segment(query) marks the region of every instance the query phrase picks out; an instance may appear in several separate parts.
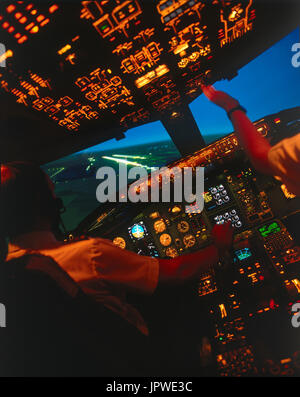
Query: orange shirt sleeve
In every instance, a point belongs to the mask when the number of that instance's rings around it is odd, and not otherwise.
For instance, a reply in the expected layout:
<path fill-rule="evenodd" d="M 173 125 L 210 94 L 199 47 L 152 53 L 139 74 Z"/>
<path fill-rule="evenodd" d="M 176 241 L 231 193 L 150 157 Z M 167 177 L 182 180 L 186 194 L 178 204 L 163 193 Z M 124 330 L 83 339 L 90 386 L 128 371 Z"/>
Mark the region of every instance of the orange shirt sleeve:
<path fill-rule="evenodd" d="M 273 170 L 275 176 L 285 184 L 290 192 L 300 197 L 300 133 L 291 138 L 285 139 L 270 149 L 268 156 L 270 164 Z"/>
<path fill-rule="evenodd" d="M 114 284 L 129 290 L 133 290 L 140 293 L 150 294 L 153 293 L 157 285 L 159 276 L 159 263 L 157 259 L 150 257 L 142 256 L 130 251 L 122 249 L 116 246 L 109 240 L 94 238 L 91 242 L 91 260 L 96 274 L 103 280 Z"/>

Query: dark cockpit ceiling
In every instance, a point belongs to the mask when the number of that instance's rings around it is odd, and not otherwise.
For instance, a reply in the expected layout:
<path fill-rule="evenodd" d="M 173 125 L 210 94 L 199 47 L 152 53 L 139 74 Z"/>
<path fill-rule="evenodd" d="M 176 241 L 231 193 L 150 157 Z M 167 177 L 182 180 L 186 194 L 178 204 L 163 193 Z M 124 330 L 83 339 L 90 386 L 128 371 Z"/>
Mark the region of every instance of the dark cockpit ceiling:
<path fill-rule="evenodd" d="M 1 2 L 0 11 L 0 65 L 0 94 L 1 108 L 0 157 L 2 161 L 22 159 L 45 163 L 113 138 L 122 139 L 127 129 L 152 121 L 161 120 L 182 155 L 188 154 L 204 146 L 204 141 L 188 106 L 190 102 L 202 93 L 200 84 L 233 78 L 241 68 L 299 25 L 298 1 L 227 0 L 202 1 L 198 0 L 100 0 L 77 2 Z"/>

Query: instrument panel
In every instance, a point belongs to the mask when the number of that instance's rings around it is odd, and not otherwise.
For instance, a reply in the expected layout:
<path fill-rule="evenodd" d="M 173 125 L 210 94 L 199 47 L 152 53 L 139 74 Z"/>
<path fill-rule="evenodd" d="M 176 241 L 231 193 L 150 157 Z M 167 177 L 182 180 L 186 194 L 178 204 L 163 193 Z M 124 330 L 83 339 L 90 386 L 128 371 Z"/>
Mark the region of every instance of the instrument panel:
<path fill-rule="evenodd" d="M 193 211 L 189 211 L 189 205 L 186 209 L 184 204 L 167 205 L 163 204 L 151 204 L 134 218 L 129 226 L 121 230 L 118 226 L 116 231 L 110 237 L 117 246 L 135 251 L 140 254 L 164 258 L 173 257 L 200 249 L 211 243 L 210 232 L 214 225 L 230 221 L 237 234 L 242 233 L 247 227 L 265 222 L 274 217 L 267 195 L 263 192 L 257 196 L 256 192 L 257 188 L 254 181 L 258 177 L 251 167 L 244 170 L 239 170 L 233 173 L 229 171 L 215 177 L 214 184 L 208 176 L 205 181 L 204 212 L 195 212 L 195 207 L 192 203 Z M 96 229 L 93 225 L 93 235 Z M 253 183 L 253 190 L 249 187 Z"/>
<path fill-rule="evenodd" d="M 289 11 L 288 7 L 272 6 L 272 18 L 269 10 L 256 0 L 237 1 L 167 0 L 144 1 L 138 0 L 101 0 L 67 3 L 63 2 L 42 4 L 19 2 L 12 4 L 5 2 L 0 6 L 0 31 L 5 50 L 0 56 L 0 65 L 5 64 L 0 70 L 0 89 L 3 94 L 10 96 L 18 103 L 43 118 L 48 118 L 66 133 L 75 134 L 100 123 L 103 129 L 105 125 L 126 129 L 157 119 L 161 113 L 171 114 L 180 106 L 188 103 L 201 94 L 201 82 L 211 83 L 234 74 L 239 65 L 227 74 L 222 72 L 225 62 L 233 66 L 232 50 L 241 57 L 239 49 L 244 47 L 247 39 L 252 40 L 258 45 L 257 35 L 263 30 L 265 35 L 272 37 L 272 29 L 280 22 Z"/>

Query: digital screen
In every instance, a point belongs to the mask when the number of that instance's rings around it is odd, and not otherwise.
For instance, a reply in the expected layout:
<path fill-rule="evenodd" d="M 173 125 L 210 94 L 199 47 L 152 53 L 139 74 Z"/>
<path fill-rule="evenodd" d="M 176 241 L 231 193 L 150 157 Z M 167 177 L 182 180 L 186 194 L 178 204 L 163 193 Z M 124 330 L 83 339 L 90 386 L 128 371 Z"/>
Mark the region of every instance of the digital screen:
<path fill-rule="evenodd" d="M 231 200 L 227 190 L 223 184 L 213 186 L 208 189 L 204 194 L 205 209 L 208 211 L 212 211 L 224 205 L 228 204 Z"/>
<path fill-rule="evenodd" d="M 259 231 L 262 237 L 266 237 L 273 234 L 280 232 L 281 228 L 279 224 L 276 222 L 274 222 L 268 225 L 262 226 L 264 227 L 259 228 Z"/>
<path fill-rule="evenodd" d="M 237 250 L 236 249 L 235 254 L 236 258 L 240 261 L 243 261 L 251 257 L 252 255 L 252 253 L 250 249 L 248 248 L 242 248 L 244 249 Z"/>
<path fill-rule="evenodd" d="M 236 209 L 232 209 L 222 214 L 214 216 L 212 219 L 214 224 L 223 224 L 227 222 L 231 222 L 232 226 L 236 228 L 241 228 L 243 225 L 239 213 L 238 215 L 238 211 Z"/>
<path fill-rule="evenodd" d="M 146 228 L 143 222 L 140 222 L 133 225 L 133 226 L 129 228 L 129 233 L 132 238 L 135 239 L 139 240 L 144 238 L 146 236 L 147 232 Z"/>

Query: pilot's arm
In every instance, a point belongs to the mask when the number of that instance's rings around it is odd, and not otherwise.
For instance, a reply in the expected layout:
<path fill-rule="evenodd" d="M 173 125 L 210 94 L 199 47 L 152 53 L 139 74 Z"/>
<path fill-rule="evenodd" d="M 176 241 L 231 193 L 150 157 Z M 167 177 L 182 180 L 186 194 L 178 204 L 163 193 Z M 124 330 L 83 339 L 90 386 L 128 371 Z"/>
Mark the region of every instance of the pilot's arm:
<path fill-rule="evenodd" d="M 160 259 L 139 255 L 133 252 L 116 247 L 111 241 L 96 238 L 82 243 L 87 245 L 87 249 L 83 253 L 84 257 L 88 255 L 87 259 L 81 258 L 78 262 L 76 269 L 73 268 L 73 262 L 71 262 L 72 268 L 65 267 L 65 270 L 72 276 L 75 281 L 80 282 L 86 279 L 100 280 L 111 285 L 117 286 L 126 291 L 133 291 L 144 294 L 152 293 L 160 282 L 172 284 L 182 283 L 197 276 L 202 273 L 208 271 L 211 266 L 217 263 L 230 247 L 232 243 L 233 232 L 230 223 L 222 225 L 216 225 L 212 231 L 213 244 L 196 252 L 169 259 Z M 90 273 L 89 275 L 86 266 L 87 263 L 91 265 Z M 79 266 L 84 266 L 84 270 L 80 271 Z"/>
<path fill-rule="evenodd" d="M 197 252 L 171 259 L 163 259 L 159 260 L 160 269 L 159 278 L 159 282 L 176 283 L 181 283 L 198 275 L 201 273 L 207 272 L 213 264 L 217 263 L 226 252 L 231 247 L 233 235 L 233 230 L 230 223 L 222 225 L 216 225 L 212 231 L 212 236 L 214 240 L 214 244 Z"/>
<path fill-rule="evenodd" d="M 263 173 L 273 175 L 285 183 L 290 192 L 300 196 L 300 182 L 299 178 L 300 172 L 300 133 L 292 138 L 283 140 L 273 147 L 269 143 L 258 131 L 242 109 L 239 109 L 240 105 L 238 101 L 222 91 L 217 91 L 211 86 L 203 86 L 202 89 L 207 98 L 230 114 L 230 118 L 241 144 L 244 148 L 250 160 L 256 169 Z"/>

